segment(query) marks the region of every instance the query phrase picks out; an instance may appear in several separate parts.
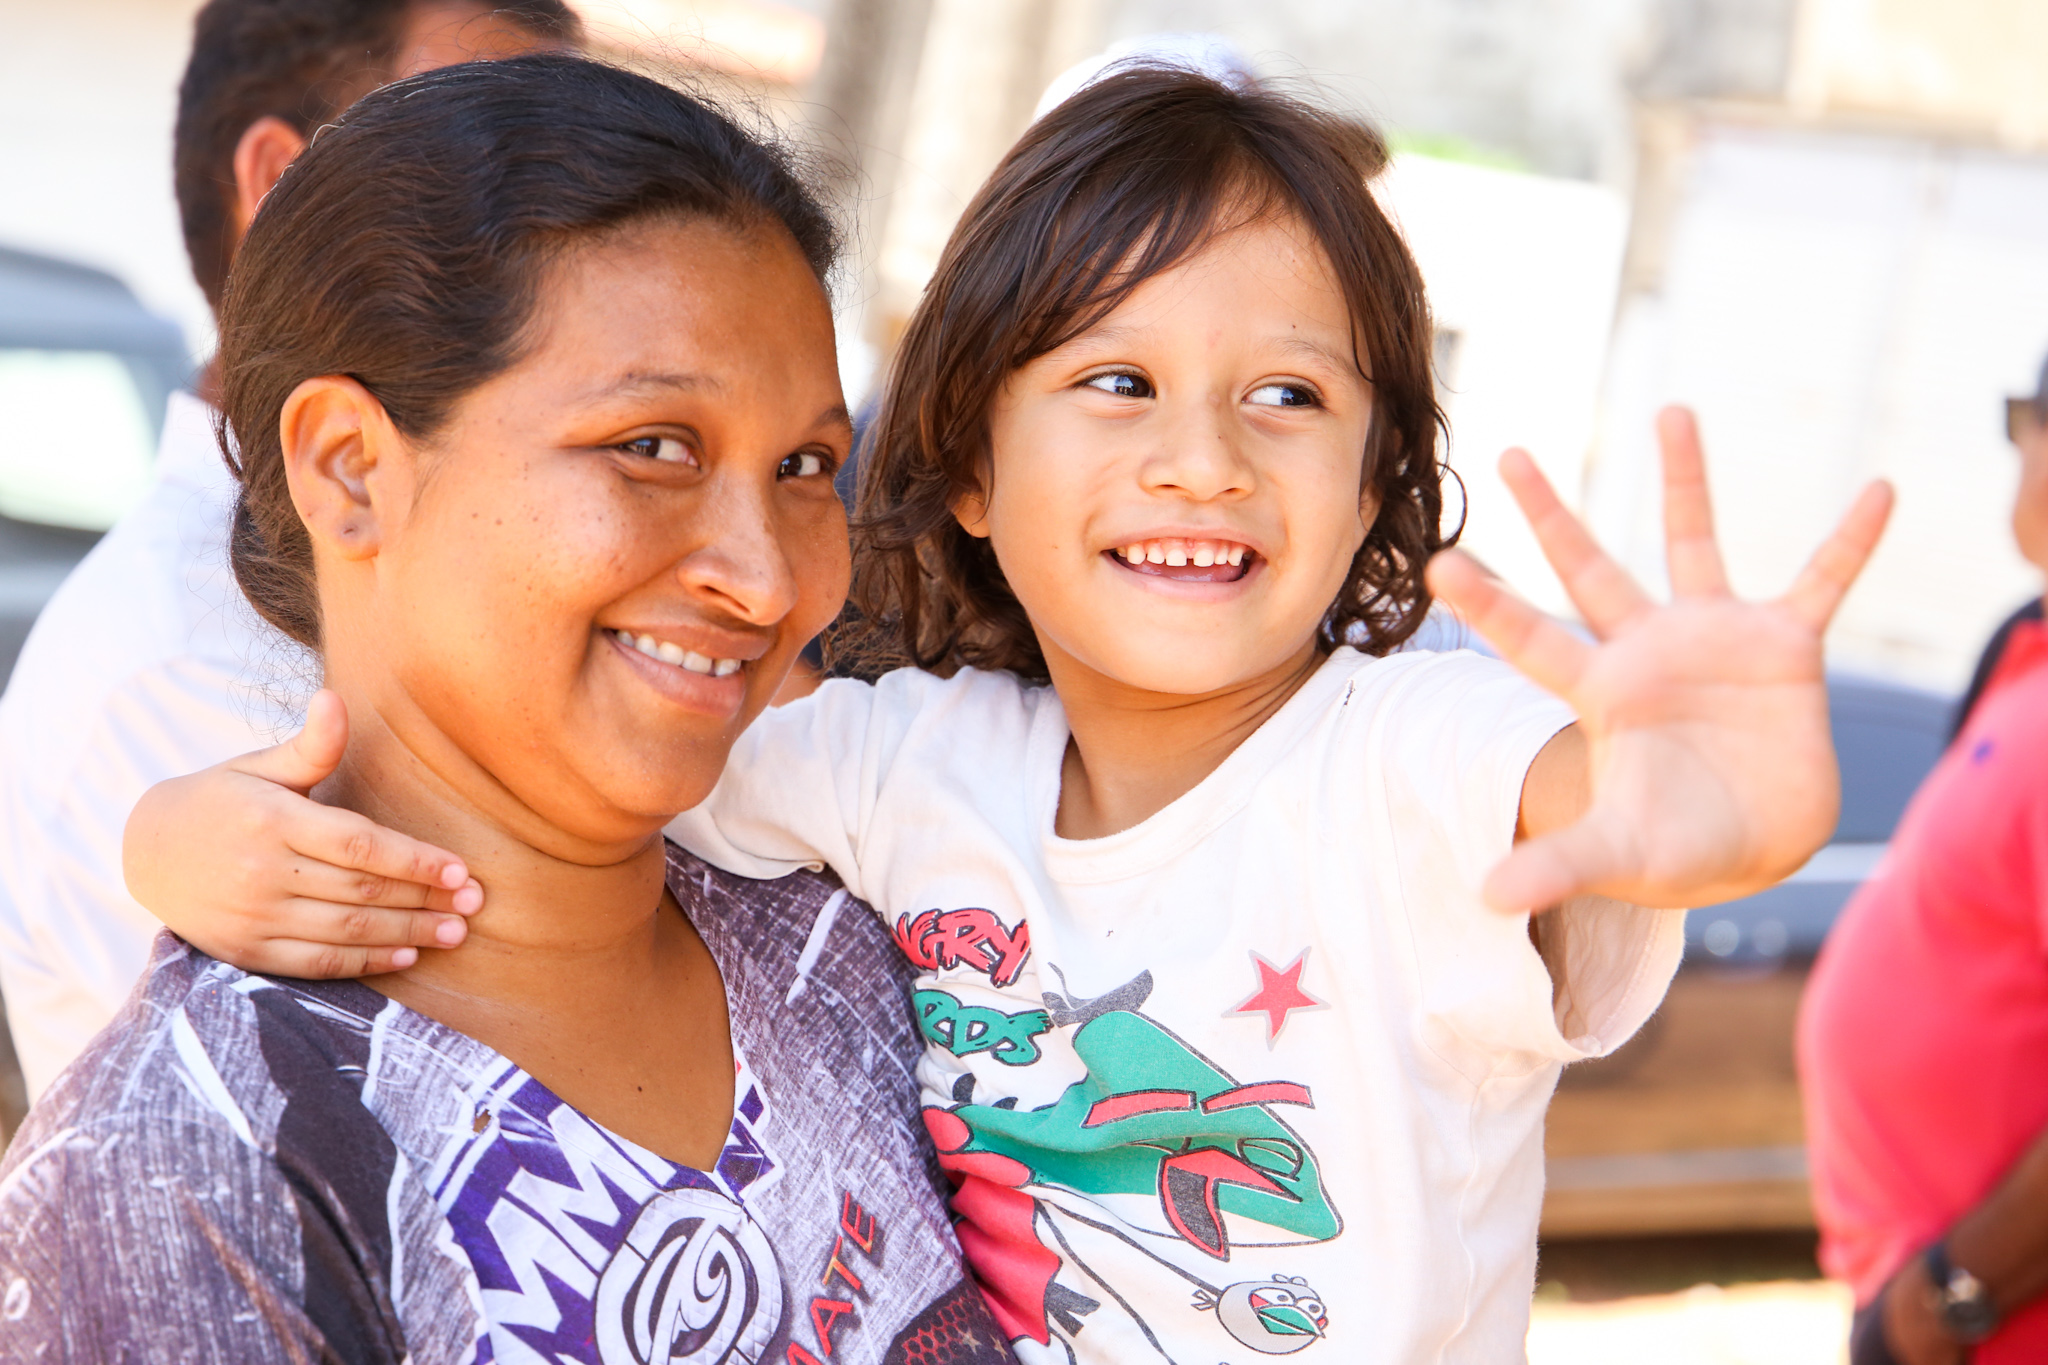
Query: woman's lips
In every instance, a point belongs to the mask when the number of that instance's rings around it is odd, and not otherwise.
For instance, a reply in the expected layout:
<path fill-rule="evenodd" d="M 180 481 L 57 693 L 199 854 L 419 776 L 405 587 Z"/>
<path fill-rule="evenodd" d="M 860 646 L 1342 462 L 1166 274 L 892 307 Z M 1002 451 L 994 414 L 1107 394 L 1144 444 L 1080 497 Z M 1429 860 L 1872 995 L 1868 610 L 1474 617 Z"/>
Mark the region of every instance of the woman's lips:
<path fill-rule="evenodd" d="M 631 669 L 669 700 L 689 710 L 726 717 L 739 711 L 745 699 L 748 673 L 744 662 L 736 669 L 720 674 L 669 663 L 622 639 L 623 632 L 607 629 L 601 632 L 605 641 Z"/>

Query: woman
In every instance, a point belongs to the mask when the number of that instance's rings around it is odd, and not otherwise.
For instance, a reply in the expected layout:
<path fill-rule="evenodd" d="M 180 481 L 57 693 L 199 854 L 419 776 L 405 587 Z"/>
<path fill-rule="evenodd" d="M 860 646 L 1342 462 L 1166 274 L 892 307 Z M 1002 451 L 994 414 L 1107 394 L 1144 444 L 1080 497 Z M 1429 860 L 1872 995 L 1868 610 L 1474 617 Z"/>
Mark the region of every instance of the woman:
<path fill-rule="evenodd" d="M 570 58 L 538 57 L 422 75 L 370 96 L 319 136 L 270 196 L 238 257 L 222 316 L 223 411 L 240 440 L 233 566 L 257 610 L 319 655 L 355 724 L 325 799 L 456 851 L 493 892 L 467 947 L 367 985 L 245 975 L 166 936 L 123 1016 L 52 1088 L 0 1168 L 0 1349 L 9 1359 L 766 1361 L 1007 1359 L 959 1263 L 915 1118 L 915 1040 L 886 934 L 820 877 L 761 884 L 727 877 L 662 843 L 660 827 L 710 791 L 732 742 L 844 597 L 846 530 L 831 480 L 849 445 L 822 276 L 834 249 L 829 223 L 777 156 L 701 105 L 645 79 Z"/>

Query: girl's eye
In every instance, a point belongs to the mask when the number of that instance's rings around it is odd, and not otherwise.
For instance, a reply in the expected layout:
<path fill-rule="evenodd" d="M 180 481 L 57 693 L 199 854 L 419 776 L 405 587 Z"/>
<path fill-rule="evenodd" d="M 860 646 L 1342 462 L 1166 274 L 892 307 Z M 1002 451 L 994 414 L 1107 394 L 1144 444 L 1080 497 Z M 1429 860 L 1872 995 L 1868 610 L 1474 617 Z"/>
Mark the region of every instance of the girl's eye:
<path fill-rule="evenodd" d="M 1149 381 L 1138 375 L 1127 373 L 1109 373 L 1096 376 L 1086 381 L 1085 385 L 1122 398 L 1140 399 L 1152 397 L 1155 391 Z"/>
<path fill-rule="evenodd" d="M 798 452 L 785 457 L 778 468 L 778 477 L 791 478 L 812 477 L 826 472 L 826 463 L 823 456 L 815 452 Z"/>
<path fill-rule="evenodd" d="M 1254 404 L 1284 407 L 1300 407 L 1315 406 L 1319 400 L 1314 391 L 1301 384 L 1275 383 L 1260 386 L 1249 394 L 1246 401 Z"/>
<path fill-rule="evenodd" d="M 696 463 L 694 455 L 683 442 L 671 437 L 648 436 L 621 443 L 616 448 L 632 454 L 665 462 L 684 463 Z"/>

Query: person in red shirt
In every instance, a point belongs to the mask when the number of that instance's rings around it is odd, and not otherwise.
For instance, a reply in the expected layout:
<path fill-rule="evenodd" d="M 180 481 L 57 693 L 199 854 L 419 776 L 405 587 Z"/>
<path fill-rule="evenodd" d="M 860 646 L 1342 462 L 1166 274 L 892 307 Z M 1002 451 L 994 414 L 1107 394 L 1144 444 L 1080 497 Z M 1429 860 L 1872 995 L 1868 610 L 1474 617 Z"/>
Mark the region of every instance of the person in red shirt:
<path fill-rule="evenodd" d="M 1853 1365 L 2003 1365 L 2048 1361 L 2048 923 L 2048 628 L 2024 618 L 2014 624 L 1953 742 L 1911 803 L 1878 870 L 1848 906 L 1818 959 L 1801 1013 L 1798 1046 L 1823 1267 L 1854 1285 L 1859 1306 L 1852 1341 Z M 2048 571 L 2048 365 L 2034 396 L 2010 401 L 2007 423 L 2023 465 L 2012 525 L 2028 561 Z"/>

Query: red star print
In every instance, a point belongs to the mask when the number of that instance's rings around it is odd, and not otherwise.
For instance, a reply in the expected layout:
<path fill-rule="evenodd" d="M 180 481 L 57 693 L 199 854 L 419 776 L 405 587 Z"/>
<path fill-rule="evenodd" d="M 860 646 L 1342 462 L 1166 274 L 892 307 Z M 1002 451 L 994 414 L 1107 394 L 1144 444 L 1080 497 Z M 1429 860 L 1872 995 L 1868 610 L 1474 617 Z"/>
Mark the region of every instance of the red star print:
<path fill-rule="evenodd" d="M 1258 988 L 1239 1005 L 1226 1014 L 1265 1014 L 1269 1049 L 1273 1048 L 1292 1011 L 1327 1009 L 1328 1004 L 1305 991 L 1300 982 L 1310 950 L 1305 948 L 1287 968 L 1278 968 L 1254 950 L 1250 954 L 1258 979 Z"/>

